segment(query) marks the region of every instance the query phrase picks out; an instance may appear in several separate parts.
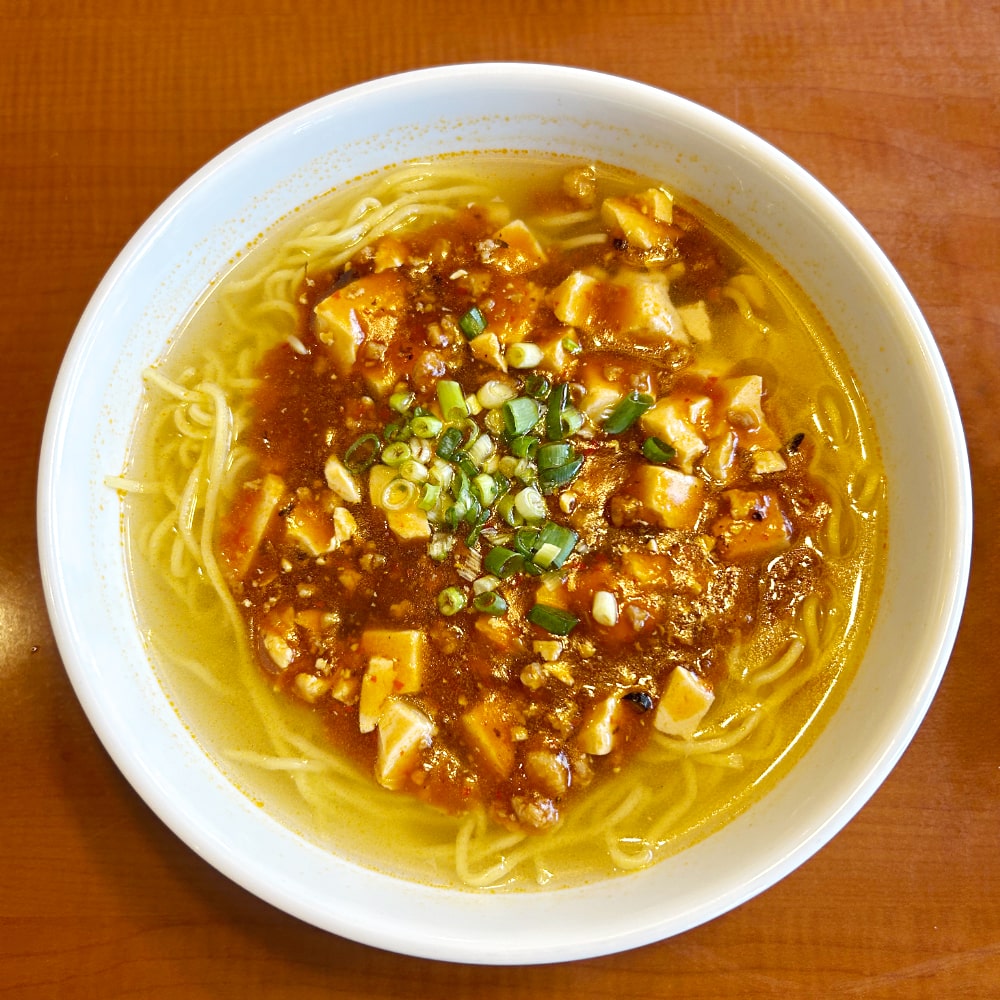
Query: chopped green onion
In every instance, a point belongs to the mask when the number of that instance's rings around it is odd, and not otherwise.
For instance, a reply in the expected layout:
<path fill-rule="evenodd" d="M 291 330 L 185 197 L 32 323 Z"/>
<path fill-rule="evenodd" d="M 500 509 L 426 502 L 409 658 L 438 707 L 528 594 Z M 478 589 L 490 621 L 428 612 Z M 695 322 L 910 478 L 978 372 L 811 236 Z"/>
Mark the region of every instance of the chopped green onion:
<path fill-rule="evenodd" d="M 399 466 L 399 472 L 402 477 L 407 480 L 414 483 L 422 483 L 426 481 L 429 473 L 427 467 L 422 463 L 414 459 L 408 459 Z"/>
<path fill-rule="evenodd" d="M 503 405 L 506 433 L 511 437 L 525 434 L 537 424 L 540 414 L 538 403 L 530 397 L 518 397 L 507 401 Z"/>
<path fill-rule="evenodd" d="M 468 410 L 465 398 L 459 383 L 453 380 L 442 379 L 437 384 L 437 395 L 443 417 L 446 421 L 459 420 L 468 416 Z"/>
<path fill-rule="evenodd" d="M 578 341 L 575 338 L 567 336 L 562 339 L 561 344 L 562 348 L 569 354 L 574 355 L 581 353 L 582 347 Z"/>
<path fill-rule="evenodd" d="M 519 458 L 530 458 L 534 456 L 539 443 L 537 438 L 533 435 L 527 434 L 519 435 L 510 440 L 509 445 L 510 450 L 513 455 Z"/>
<path fill-rule="evenodd" d="M 438 532 L 433 535 L 428 544 L 428 554 L 431 559 L 437 562 L 444 562 L 455 543 L 455 536 L 444 532 Z"/>
<path fill-rule="evenodd" d="M 644 442 L 642 446 L 642 453 L 647 460 L 653 463 L 663 464 L 669 462 L 675 457 L 676 453 L 675 449 L 670 445 L 657 437 L 649 437 Z"/>
<path fill-rule="evenodd" d="M 472 525 L 472 529 L 466 539 L 466 544 L 470 549 L 476 544 L 481 533 L 491 516 L 491 510 L 487 507 L 477 507 L 473 518 L 472 512 L 466 516 L 466 521 Z"/>
<path fill-rule="evenodd" d="M 501 435 L 505 432 L 505 420 L 502 411 L 498 408 L 488 409 L 484 418 L 484 422 L 487 430 L 492 434 Z"/>
<path fill-rule="evenodd" d="M 479 521 L 483 511 L 483 507 L 478 498 L 470 491 L 461 498 L 466 507 L 466 511 L 464 515 L 464 520 L 469 524 L 475 526 Z"/>
<path fill-rule="evenodd" d="M 496 511 L 505 522 L 512 527 L 516 527 L 524 524 L 525 519 L 519 512 L 515 505 L 515 496 L 508 492 L 500 498 L 496 505 Z"/>
<path fill-rule="evenodd" d="M 438 484 L 443 488 L 449 487 L 454 477 L 455 471 L 454 467 L 444 460 L 439 457 L 435 457 L 432 462 L 429 468 L 429 479 Z"/>
<path fill-rule="evenodd" d="M 521 369 L 535 368 L 543 360 L 544 354 L 541 348 L 536 344 L 528 342 L 520 342 L 509 345 L 505 353 L 505 360 L 510 367 Z"/>
<path fill-rule="evenodd" d="M 436 455 L 445 460 L 450 461 L 455 455 L 462 443 L 463 437 L 461 430 L 456 427 L 449 427 L 444 431 L 439 440 L 435 451 Z"/>
<path fill-rule="evenodd" d="M 463 609 L 467 603 L 467 599 L 464 593 L 458 587 L 450 586 L 444 589 L 438 594 L 437 601 L 440 612 L 444 615 L 449 616 L 453 616 Z"/>
<path fill-rule="evenodd" d="M 363 435 L 351 444 L 344 455 L 344 466 L 353 473 L 361 473 L 375 463 L 381 444 L 378 436 L 373 433 Z"/>
<path fill-rule="evenodd" d="M 554 635 L 565 636 L 579 623 L 579 619 L 564 609 L 541 603 L 537 603 L 531 608 L 527 615 L 528 620 Z"/>
<path fill-rule="evenodd" d="M 508 609 L 508 605 L 506 601 L 500 594 L 495 591 L 484 591 L 476 596 L 473 600 L 473 605 L 477 611 L 493 616 L 500 616 L 506 613 Z"/>
<path fill-rule="evenodd" d="M 454 473 L 450 483 L 450 491 L 454 499 L 459 500 L 469 492 L 469 477 L 460 467 L 454 468 Z"/>
<path fill-rule="evenodd" d="M 404 442 L 398 441 L 387 445 L 382 452 L 381 458 L 383 463 L 391 467 L 398 467 L 412 458 L 412 453 L 409 445 Z"/>
<path fill-rule="evenodd" d="M 479 470 L 467 453 L 460 451 L 454 455 L 452 460 L 465 475 L 470 479 L 477 475 Z"/>
<path fill-rule="evenodd" d="M 536 469 L 533 462 L 530 458 L 526 457 L 517 460 L 513 470 L 514 477 L 526 484 L 533 484 L 536 478 Z"/>
<path fill-rule="evenodd" d="M 537 489 L 531 486 L 527 486 L 518 492 L 514 499 L 515 508 L 527 522 L 539 522 L 545 520 L 547 508 L 544 499 Z"/>
<path fill-rule="evenodd" d="M 501 580 L 505 580 L 521 569 L 524 564 L 524 557 L 519 553 L 513 551 L 503 546 L 494 546 L 485 556 L 483 565 L 487 572 Z"/>
<path fill-rule="evenodd" d="M 399 391 L 392 394 L 389 399 L 389 406 L 398 413 L 405 416 L 409 413 L 415 401 L 416 397 L 414 393 L 407 391 Z"/>
<path fill-rule="evenodd" d="M 633 425 L 655 402 L 654 398 L 649 394 L 632 391 L 617 403 L 602 424 L 602 429 L 609 434 L 618 434 L 623 432 Z"/>
<path fill-rule="evenodd" d="M 541 529 L 539 533 L 537 550 L 534 559 L 535 563 L 550 569 L 557 569 L 561 567 L 572 552 L 578 540 L 577 532 L 549 520 Z M 545 556 L 540 559 L 544 548 Z"/>
<path fill-rule="evenodd" d="M 565 435 L 565 428 L 563 422 L 563 413 L 568 404 L 569 386 L 565 382 L 554 385 L 548 398 L 548 405 L 545 422 L 545 430 L 547 438 L 551 441 L 561 440 Z"/>
<path fill-rule="evenodd" d="M 535 457 L 539 470 L 552 469 L 565 464 L 576 457 L 572 445 L 564 442 L 549 442 L 538 447 Z"/>
<path fill-rule="evenodd" d="M 490 506 L 495 502 L 499 494 L 496 483 L 493 477 L 485 473 L 481 473 L 472 479 L 471 486 L 473 493 L 483 506 Z"/>
<path fill-rule="evenodd" d="M 411 436 L 410 431 L 410 426 L 408 421 L 395 421 L 386 425 L 383 430 L 383 436 L 387 442 L 395 442 Z"/>
<path fill-rule="evenodd" d="M 420 498 L 416 506 L 425 511 L 430 511 L 434 509 L 439 499 L 441 491 L 441 485 L 428 482 L 424 483 Z"/>
<path fill-rule="evenodd" d="M 442 431 L 443 423 L 439 418 L 429 414 L 421 414 L 413 418 L 410 424 L 413 435 L 422 439 L 433 439 Z"/>
<path fill-rule="evenodd" d="M 567 406 L 563 411 L 561 417 L 564 430 L 566 434 L 574 434 L 583 426 L 584 420 L 584 415 L 573 406 Z"/>
<path fill-rule="evenodd" d="M 509 383 L 496 379 L 488 381 L 482 385 L 476 394 L 481 405 L 488 410 L 498 409 L 503 403 L 517 395 L 516 391 Z"/>
<path fill-rule="evenodd" d="M 529 559 L 533 557 L 539 543 L 540 529 L 534 526 L 519 527 L 515 532 L 513 542 L 515 549 L 525 557 Z"/>
<path fill-rule="evenodd" d="M 380 505 L 384 510 L 391 511 L 401 510 L 411 505 L 417 498 L 418 493 L 416 484 L 398 477 L 388 483 L 382 492 Z"/>
<path fill-rule="evenodd" d="M 478 595 L 488 591 L 495 591 L 501 582 L 497 577 L 487 574 L 476 579 L 472 584 L 473 594 Z"/>
<path fill-rule="evenodd" d="M 550 569 L 555 568 L 554 561 L 559 555 L 559 547 L 552 543 L 543 543 L 535 553 L 532 560 L 535 564 L 543 569 Z"/>
<path fill-rule="evenodd" d="M 459 319 L 458 324 L 463 334 L 467 340 L 471 340 L 483 333 L 486 329 L 487 323 L 482 311 L 477 307 L 473 306 Z"/>
<path fill-rule="evenodd" d="M 552 468 L 540 469 L 538 478 L 539 486 L 546 491 L 566 485 L 573 480 L 580 471 L 584 460 L 583 456 L 577 456 L 562 465 Z"/>
<path fill-rule="evenodd" d="M 551 384 L 548 378 L 543 375 L 537 373 L 533 373 L 526 377 L 523 384 L 523 389 L 526 395 L 541 401 L 546 400 L 551 392 Z"/>
<path fill-rule="evenodd" d="M 488 434 L 482 434 L 476 439 L 468 449 L 468 456 L 477 468 L 481 468 L 487 459 L 492 456 L 496 449 L 495 443 Z"/>
<path fill-rule="evenodd" d="M 491 474 L 494 480 L 498 497 L 502 497 L 510 491 L 511 483 L 508 477 L 502 471 L 496 471 Z"/>

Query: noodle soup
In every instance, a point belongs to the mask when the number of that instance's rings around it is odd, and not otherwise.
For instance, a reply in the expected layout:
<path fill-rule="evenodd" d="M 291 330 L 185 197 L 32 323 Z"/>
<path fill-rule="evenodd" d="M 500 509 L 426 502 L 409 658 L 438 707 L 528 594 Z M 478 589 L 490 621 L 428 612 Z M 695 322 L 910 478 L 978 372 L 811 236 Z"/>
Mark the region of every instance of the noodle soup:
<path fill-rule="evenodd" d="M 357 862 L 421 881 L 482 887 L 559 885 L 643 867 L 716 829 L 774 782 L 816 731 L 860 657 L 881 584 L 885 526 L 883 472 L 863 401 L 831 333 L 777 266 L 726 224 L 653 181 L 592 164 L 489 155 L 419 164 L 357 183 L 285 221 L 215 286 L 148 381 L 128 471 L 121 480 L 136 607 L 165 686 L 194 734 L 229 777 L 284 823 Z"/>

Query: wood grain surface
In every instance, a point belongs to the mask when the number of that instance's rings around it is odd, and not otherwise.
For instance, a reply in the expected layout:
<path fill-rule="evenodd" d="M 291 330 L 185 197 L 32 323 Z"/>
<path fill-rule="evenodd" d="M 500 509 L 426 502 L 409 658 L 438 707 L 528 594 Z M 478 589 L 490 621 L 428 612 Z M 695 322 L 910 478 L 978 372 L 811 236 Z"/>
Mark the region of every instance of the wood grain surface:
<path fill-rule="evenodd" d="M 993 518 L 1000 504 L 1000 14 L 997 3 L 743 0 L 735 3 L 385 0 L 288 5 L 229 0 L 0 0 L 0 760 L 0 998 L 177 997 L 557 998 L 1000 997 L 1000 667 L 997 624 L 1000 548 Z M 93 733 L 69 686 L 44 609 L 35 541 L 35 478 L 47 399 L 76 322 L 105 270 L 137 227 L 177 185 L 226 145 L 284 111 L 346 85 L 416 67 L 482 59 L 566 63 L 632 77 L 707 105 L 776 144 L 830 188 L 865 225 L 899 270 L 929 320 L 955 384 L 971 451 L 976 507 L 974 562 L 968 604 L 952 661 L 927 719 L 894 772 L 853 822 L 813 859 L 766 893 L 690 933 L 627 953 L 583 962 L 524 968 L 459 966 L 394 956 L 320 932 L 262 903 L 215 872 L 168 832 L 124 781 Z"/>

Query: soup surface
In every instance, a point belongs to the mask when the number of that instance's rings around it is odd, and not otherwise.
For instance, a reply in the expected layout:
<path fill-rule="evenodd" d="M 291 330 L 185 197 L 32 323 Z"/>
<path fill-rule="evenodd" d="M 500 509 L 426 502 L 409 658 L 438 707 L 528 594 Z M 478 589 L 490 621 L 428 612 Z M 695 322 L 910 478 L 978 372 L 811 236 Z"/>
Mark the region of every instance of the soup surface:
<path fill-rule="evenodd" d="M 336 194 L 262 242 L 204 302 L 164 363 L 148 374 L 149 397 L 124 489 L 138 610 L 182 715 L 237 782 L 303 832 L 364 862 L 426 880 L 484 886 L 559 883 L 644 866 L 737 812 L 787 765 L 859 656 L 880 586 L 884 532 L 883 477 L 862 402 L 831 336 L 781 271 L 726 225 L 657 183 L 596 165 L 500 155 L 415 165 Z"/>

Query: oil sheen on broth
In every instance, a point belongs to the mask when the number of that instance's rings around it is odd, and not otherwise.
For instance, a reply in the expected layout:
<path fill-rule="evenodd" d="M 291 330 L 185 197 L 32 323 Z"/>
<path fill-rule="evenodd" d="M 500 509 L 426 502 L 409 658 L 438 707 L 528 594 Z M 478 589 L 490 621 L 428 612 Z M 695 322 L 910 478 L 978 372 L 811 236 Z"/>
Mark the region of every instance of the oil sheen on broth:
<path fill-rule="evenodd" d="M 562 884 L 642 867 L 706 834 L 744 808 L 788 767 L 831 709 L 863 649 L 881 582 L 885 530 L 883 469 L 863 402 L 834 338 L 781 268 L 721 220 L 653 181 L 599 165 L 501 154 L 413 164 L 348 187 L 286 219 L 210 292 L 162 363 L 147 373 L 146 397 L 122 489 L 136 608 L 166 688 L 197 739 L 245 792 L 302 834 L 365 864 L 429 882 L 478 886 Z"/>

